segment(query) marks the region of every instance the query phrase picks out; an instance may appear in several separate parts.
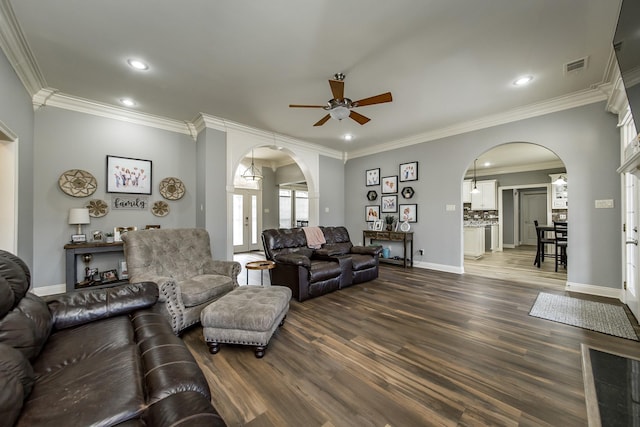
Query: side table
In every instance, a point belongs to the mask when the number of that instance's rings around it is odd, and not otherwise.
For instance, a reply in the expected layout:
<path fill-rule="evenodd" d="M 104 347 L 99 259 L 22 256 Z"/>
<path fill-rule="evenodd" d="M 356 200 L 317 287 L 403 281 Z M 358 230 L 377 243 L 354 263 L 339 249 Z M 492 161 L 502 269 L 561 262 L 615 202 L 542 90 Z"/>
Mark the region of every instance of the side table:
<path fill-rule="evenodd" d="M 84 254 L 93 254 L 109 252 L 117 252 L 124 253 L 123 242 L 117 242 L 113 243 L 90 243 L 66 244 L 64 247 L 66 254 L 65 253 L 66 266 L 65 270 L 66 278 L 66 291 L 69 292 L 76 289 L 77 279 L 77 269 L 78 263 L 77 256 Z M 128 282 L 128 279 L 110 282 L 99 287 L 112 286 Z"/>
<path fill-rule="evenodd" d="M 249 270 L 261 270 L 261 286 L 263 286 L 263 280 L 264 272 L 271 269 L 275 268 L 275 262 L 267 260 L 262 260 L 256 261 L 249 262 L 244 265 L 247 270 L 247 286 L 249 283 Z"/>

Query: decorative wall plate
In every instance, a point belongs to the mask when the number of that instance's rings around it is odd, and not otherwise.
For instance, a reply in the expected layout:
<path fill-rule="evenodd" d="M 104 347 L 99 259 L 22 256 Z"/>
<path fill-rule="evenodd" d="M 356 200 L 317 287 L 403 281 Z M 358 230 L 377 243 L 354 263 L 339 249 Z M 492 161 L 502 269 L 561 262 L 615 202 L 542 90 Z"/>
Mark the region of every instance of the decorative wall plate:
<path fill-rule="evenodd" d="M 169 214 L 169 206 L 166 202 L 162 201 L 156 201 L 152 206 L 152 211 L 153 215 L 160 217 L 163 217 Z"/>
<path fill-rule="evenodd" d="M 91 217 L 98 218 L 105 216 L 109 211 L 109 206 L 105 201 L 97 199 L 93 199 L 88 202 L 86 208 L 90 209 L 89 210 L 89 214 Z"/>
<path fill-rule="evenodd" d="M 174 177 L 170 177 L 163 179 L 160 183 L 160 194 L 165 198 L 169 200 L 177 200 L 183 197 L 185 190 L 185 186 L 183 182 L 179 179 Z"/>
<path fill-rule="evenodd" d="M 86 171 L 78 169 L 71 169 L 62 174 L 59 179 L 59 186 L 62 191 L 67 194 L 74 197 L 87 197 L 93 194 L 97 188 L 97 181 L 93 175 Z"/>

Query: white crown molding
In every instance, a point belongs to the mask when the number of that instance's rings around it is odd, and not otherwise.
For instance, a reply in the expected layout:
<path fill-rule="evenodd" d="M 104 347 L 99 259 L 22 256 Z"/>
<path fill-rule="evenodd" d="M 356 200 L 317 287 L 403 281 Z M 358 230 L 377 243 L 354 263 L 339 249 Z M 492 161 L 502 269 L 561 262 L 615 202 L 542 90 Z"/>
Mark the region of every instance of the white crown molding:
<path fill-rule="evenodd" d="M 44 77 L 30 48 L 21 30 L 14 13 L 9 0 L 0 0 L 0 46 L 28 93 L 32 96 L 47 85 Z"/>
<path fill-rule="evenodd" d="M 599 89 L 589 89 L 568 95 L 548 100 L 538 103 L 514 109 L 447 127 L 363 149 L 348 152 L 348 158 L 354 158 L 361 157 L 431 141 L 505 124 L 556 112 L 570 109 L 606 100 L 606 95 Z"/>
<path fill-rule="evenodd" d="M 55 89 L 47 88 L 39 91 L 33 96 L 32 101 L 36 109 L 46 106 L 50 106 L 64 109 L 93 115 L 127 122 L 156 128 L 188 135 L 195 139 L 193 127 L 187 122 L 180 121 L 138 112 L 69 95 L 58 92 Z"/>
<path fill-rule="evenodd" d="M 314 144 L 284 135 L 251 127 L 246 125 L 206 114 L 201 112 L 193 121 L 196 129 L 200 132 L 205 128 L 211 128 L 225 132 L 234 131 L 241 133 L 249 134 L 264 140 L 271 145 L 286 145 L 301 148 L 299 149 L 310 150 L 322 155 L 333 158 L 343 159 L 345 154 L 341 151 L 335 150 L 320 145 Z"/>

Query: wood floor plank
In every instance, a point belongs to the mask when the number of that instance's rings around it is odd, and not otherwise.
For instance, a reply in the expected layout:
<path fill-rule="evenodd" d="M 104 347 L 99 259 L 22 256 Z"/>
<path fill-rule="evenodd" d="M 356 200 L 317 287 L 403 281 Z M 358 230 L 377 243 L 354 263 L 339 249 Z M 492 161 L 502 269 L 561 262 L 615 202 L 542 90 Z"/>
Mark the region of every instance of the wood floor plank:
<path fill-rule="evenodd" d="M 472 267 L 476 274 L 455 274 L 382 265 L 379 279 L 299 303 L 293 300 L 285 323 L 272 338 L 264 358 L 256 359 L 251 348 L 240 346 L 223 346 L 217 355 L 209 354 L 203 340 L 201 327 L 197 326 L 185 332 L 183 338 L 203 369 L 212 390 L 212 401 L 229 426 L 389 426 L 583 426 L 587 424 L 580 347 L 583 343 L 640 357 L 640 343 L 529 316 L 529 311 L 540 291 L 564 294 L 565 275 L 536 269 L 526 252 L 513 253 L 513 259 L 496 257 L 484 267 L 494 271 L 502 262 L 510 267 L 506 273 L 481 275 L 481 264 Z M 579 297 L 612 302 L 606 299 L 572 294 Z M 632 317 L 637 332 L 640 328 Z"/>

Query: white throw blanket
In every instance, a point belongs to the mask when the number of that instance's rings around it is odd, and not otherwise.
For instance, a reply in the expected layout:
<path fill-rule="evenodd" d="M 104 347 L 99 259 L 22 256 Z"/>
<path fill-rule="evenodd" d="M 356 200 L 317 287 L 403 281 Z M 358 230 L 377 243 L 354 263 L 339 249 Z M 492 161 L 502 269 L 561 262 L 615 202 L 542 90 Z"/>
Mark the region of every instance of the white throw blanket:
<path fill-rule="evenodd" d="M 326 240 L 322 231 L 319 227 L 302 227 L 306 237 L 308 247 L 314 249 L 320 249 L 325 242 L 326 244 Z"/>

